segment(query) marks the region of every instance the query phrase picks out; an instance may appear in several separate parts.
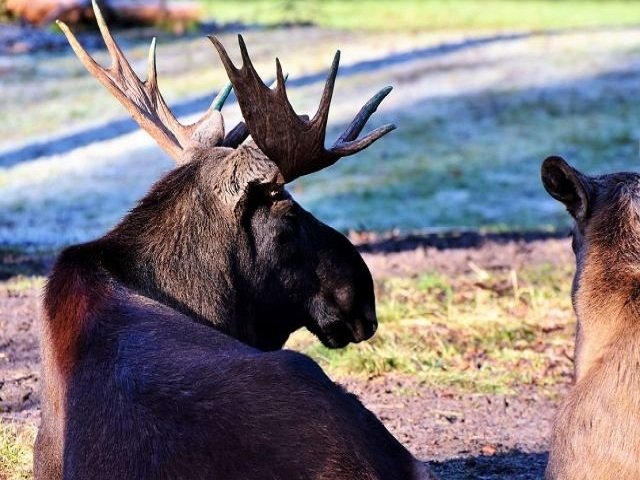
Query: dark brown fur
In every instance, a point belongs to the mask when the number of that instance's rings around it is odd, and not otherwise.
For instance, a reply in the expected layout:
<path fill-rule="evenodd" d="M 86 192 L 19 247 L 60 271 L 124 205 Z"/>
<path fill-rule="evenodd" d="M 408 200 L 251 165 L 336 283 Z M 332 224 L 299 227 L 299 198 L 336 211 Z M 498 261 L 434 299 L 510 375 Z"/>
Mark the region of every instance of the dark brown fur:
<path fill-rule="evenodd" d="M 163 178 L 128 216 L 104 238 L 63 251 L 47 284 L 43 344 L 44 387 L 42 420 L 35 451 L 35 478 L 414 478 L 419 464 L 357 400 L 333 384 L 309 358 L 292 352 L 262 352 L 281 348 L 289 333 L 305 325 L 332 348 L 368 338 L 375 331 L 375 312 L 371 277 L 363 261 L 346 239 L 302 210 L 279 185 L 271 182 L 275 165 L 257 152 L 232 150 L 220 156 L 203 153 Z"/>
<path fill-rule="evenodd" d="M 558 412 L 553 431 L 546 479 L 551 480 L 606 479 L 627 480 L 640 478 L 640 193 L 640 176 L 634 173 L 619 173 L 594 177 L 583 175 L 556 156 L 544 161 L 542 172 L 543 183 L 551 195 L 563 202 L 576 221 L 573 231 L 573 248 L 578 262 L 571 296 L 578 321 L 575 357 L 575 385 Z"/>
<path fill-rule="evenodd" d="M 182 125 L 172 116 L 157 87 L 154 47 L 152 42 L 147 81 L 141 81 L 123 56 L 94 1 L 94 12 L 113 64 L 105 69 L 92 59 L 65 24 L 59 24 L 85 67 L 125 106 L 134 118 L 180 166 L 160 180 L 124 220 L 105 236 L 90 243 L 70 247 L 60 255 L 46 288 L 43 340 L 43 385 L 42 420 L 33 454 L 36 479 L 237 479 L 379 479 L 431 478 L 428 470 L 411 456 L 358 400 L 333 383 L 313 361 L 301 354 L 280 350 L 292 331 L 305 326 L 327 346 L 335 348 L 370 338 L 377 328 L 372 278 L 361 257 L 345 238 L 304 211 L 285 190 L 284 183 L 334 163 L 340 157 L 357 153 L 396 127 L 389 125 L 356 138 L 391 88 L 382 89 L 361 110 L 330 150 L 323 149 L 326 121 L 338 65 L 336 55 L 316 117 L 310 122 L 294 113 L 284 93 L 284 78 L 278 64 L 278 84 L 273 91 L 262 84 L 251 64 L 244 42 L 240 39 L 243 68 L 235 69 L 219 42 L 214 40 L 236 91 L 245 120 L 226 135 L 220 109 L 230 89 L 223 90 L 203 117 L 193 125 Z M 255 108 L 266 103 L 273 108 Z"/>

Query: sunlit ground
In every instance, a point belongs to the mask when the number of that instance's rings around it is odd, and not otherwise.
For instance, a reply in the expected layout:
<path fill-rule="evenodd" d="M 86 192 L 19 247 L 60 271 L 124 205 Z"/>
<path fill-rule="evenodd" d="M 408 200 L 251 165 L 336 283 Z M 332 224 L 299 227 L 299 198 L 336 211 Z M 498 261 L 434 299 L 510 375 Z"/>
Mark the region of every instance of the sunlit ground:
<path fill-rule="evenodd" d="M 256 66 L 266 80 L 274 75 L 274 56 L 279 56 L 290 75 L 290 98 L 299 113 L 313 113 L 323 87 L 321 78 L 337 48 L 342 49 L 342 69 L 336 86 L 327 143 L 331 142 L 368 97 L 387 84 L 395 88 L 371 121 L 369 129 L 393 121 L 399 129 L 363 153 L 290 186 L 296 198 L 321 219 L 342 230 L 397 230 L 469 228 L 491 230 L 532 229 L 554 230 L 566 228 L 569 219 L 563 209 L 546 195 L 539 182 L 539 165 L 545 156 L 559 152 L 589 173 L 637 168 L 640 133 L 640 26 L 640 9 L 636 2 L 464 1 L 434 3 L 405 0 L 397 2 L 313 2 L 303 13 L 277 11 L 267 2 L 206 2 L 207 14 L 219 20 L 266 24 L 282 20 L 301 21 L 311 10 L 319 26 L 243 31 Z M 337 351 L 327 350 L 305 333 L 297 333 L 287 345 L 312 355 L 334 379 L 410 374 L 427 387 L 482 394 L 511 394 L 524 385 L 552 395 L 554 386 L 567 381 L 571 371 L 573 317 L 568 296 L 572 266 L 564 260 L 559 266 L 544 263 L 518 269 L 487 269 L 476 266 L 457 276 L 427 269 L 419 274 L 375 278 L 380 328 L 374 340 Z M 55 250 L 64 245 L 94 238 L 109 229 L 172 164 L 144 133 L 136 132 L 58 154 L 47 154 L 21 161 L 6 161 L 8 153 L 36 139 L 45 140 L 125 117 L 122 107 L 90 77 L 72 54 L 0 57 L 0 119 L 0 254 Z M 209 96 L 227 81 L 208 39 L 189 37 L 178 40 L 160 37 L 158 51 L 160 85 L 171 105 L 180 104 L 191 98 Z M 30 478 L 34 416 L 22 422 L 4 421 L 0 426 L 0 478 Z M 0 290 L 6 298 L 38 300 L 44 277 L 27 275 L 0 282 Z M 123 44 L 137 70 L 144 73 L 147 37 L 128 33 Z M 229 127 L 240 119 L 236 104 L 224 110 Z M 220 35 L 233 55 L 237 52 L 234 34 Z M 0 265 L 0 274 L 11 277 L 13 265 Z M 529 30 L 576 29 L 531 35 Z M 7 369 L 2 372 L 13 378 L 24 373 Z M 37 359 L 35 338 L 27 348 Z"/>
<path fill-rule="evenodd" d="M 377 300 L 380 325 L 379 333 L 370 341 L 337 350 L 323 348 L 308 332 L 300 331 L 288 342 L 290 347 L 300 349 L 311 355 L 333 376 L 339 379 L 356 375 L 364 378 L 392 373 L 410 374 L 429 386 L 460 389 L 478 393 L 512 393 L 516 388 L 531 385 L 541 388 L 566 381 L 570 371 L 574 328 L 569 296 L 569 288 L 572 269 L 567 266 L 538 265 L 521 271 L 493 272 L 481 269 L 452 278 L 436 273 L 427 273 L 414 278 L 389 278 L 377 283 Z"/>
<path fill-rule="evenodd" d="M 337 350 L 326 349 L 305 330 L 293 335 L 286 347 L 306 352 L 321 364 L 327 374 L 338 381 L 360 381 L 385 376 L 401 375 L 410 376 L 419 388 L 476 395 L 517 395 L 522 389 L 535 388 L 541 396 L 556 397 L 559 386 L 568 383 L 572 369 L 571 362 L 574 326 L 569 297 L 571 267 L 567 264 L 553 265 L 545 263 L 520 269 L 489 269 L 473 265 L 469 273 L 451 276 L 429 271 L 412 277 L 386 276 L 376 278 L 377 308 L 380 326 L 373 340 Z M 29 408 L 20 411 L 21 398 L 28 389 L 2 392 L 4 406 L 13 405 L 17 411 L 0 416 L 0 478 L 17 479 L 30 478 L 32 455 L 31 451 L 38 417 L 33 397 Z M 14 337 L 8 355 L 31 359 L 13 364 L 0 356 L 3 378 L 8 382 L 35 375 L 35 388 L 38 384 L 36 327 L 26 327 L 36 320 L 23 318 L 25 333 Z M 0 301 L 7 297 L 35 303 L 45 280 L 38 276 L 18 276 L 0 283 Z M 17 329 L 18 325 L 7 325 L 0 316 L 0 328 Z M 408 390 L 400 395 L 418 395 L 418 391 Z"/>

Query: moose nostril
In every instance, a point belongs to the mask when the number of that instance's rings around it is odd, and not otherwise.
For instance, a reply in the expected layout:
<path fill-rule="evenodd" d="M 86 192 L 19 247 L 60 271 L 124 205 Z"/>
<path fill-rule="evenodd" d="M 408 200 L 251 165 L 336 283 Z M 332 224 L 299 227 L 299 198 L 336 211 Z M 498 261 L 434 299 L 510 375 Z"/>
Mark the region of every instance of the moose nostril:
<path fill-rule="evenodd" d="M 365 320 L 365 334 L 364 339 L 368 339 L 372 337 L 375 333 L 377 329 L 378 324 L 376 320 L 372 321 L 367 320 L 366 322 Z"/>
<path fill-rule="evenodd" d="M 377 330 L 378 326 L 377 315 L 376 317 L 375 309 L 371 309 L 366 311 L 364 318 L 364 322 L 368 328 L 369 334 L 367 338 L 369 338 L 374 335 Z"/>
<path fill-rule="evenodd" d="M 352 332 L 356 343 L 369 339 L 373 336 L 377 329 L 377 321 L 371 321 L 367 319 L 362 319 L 355 322 Z"/>
<path fill-rule="evenodd" d="M 378 326 L 378 325 L 377 321 L 375 321 L 371 323 L 371 336 L 372 336 L 376 333 Z"/>

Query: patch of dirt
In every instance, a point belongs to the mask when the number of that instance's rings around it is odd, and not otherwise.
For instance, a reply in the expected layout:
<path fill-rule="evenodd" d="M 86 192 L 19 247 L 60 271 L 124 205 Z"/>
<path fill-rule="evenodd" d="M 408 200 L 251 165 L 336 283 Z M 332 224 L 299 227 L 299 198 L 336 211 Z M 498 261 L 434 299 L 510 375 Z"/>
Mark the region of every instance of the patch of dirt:
<path fill-rule="evenodd" d="M 465 274 L 479 268 L 485 270 L 518 270 L 524 267 L 544 264 L 559 265 L 568 265 L 575 261 L 567 234 L 532 232 L 493 234 L 483 234 L 475 232 L 459 232 L 455 233 L 418 235 L 381 235 L 366 233 L 352 233 L 348 236 L 357 246 L 375 278 L 418 276 L 427 272 L 436 272 L 449 276 Z"/>
<path fill-rule="evenodd" d="M 538 390 L 532 387 L 522 388 L 512 395 L 462 393 L 452 389 L 438 389 L 426 386 L 410 376 L 390 375 L 365 381 L 353 379 L 343 382 L 348 390 L 358 395 L 366 406 L 376 413 L 391 432 L 419 458 L 430 462 L 437 473 L 446 479 L 502 479 L 525 480 L 542 478 L 546 462 L 546 448 L 551 422 L 559 400 L 570 387 L 566 384 Z M 375 278 L 394 276 L 419 275 L 429 270 L 453 276 L 474 269 L 515 268 L 549 263 L 558 265 L 573 262 L 569 240 L 556 238 L 538 239 L 527 237 L 476 236 L 472 244 L 461 244 L 456 240 L 442 241 L 425 236 L 412 238 L 403 237 L 355 239 Z M 11 281 L 0 281 L 0 419 L 34 423 L 39 422 L 39 356 L 38 343 L 40 291 L 35 287 L 13 288 Z M 24 268 L 23 264 L 40 266 L 44 271 L 51 263 L 40 259 L 22 258 L 15 268 Z"/>
<path fill-rule="evenodd" d="M 31 420 L 38 417 L 39 400 L 40 356 L 39 350 L 40 310 L 40 289 L 34 286 L 17 289 L 8 286 L 6 282 L 0 282 L 0 419 Z"/>
<path fill-rule="evenodd" d="M 434 389 L 424 386 L 410 377 L 390 376 L 372 379 L 366 382 L 351 381 L 343 382 L 348 390 L 358 395 L 365 405 L 375 413 L 390 431 L 420 459 L 431 463 L 433 469 L 444 479 L 542 479 L 546 463 L 547 440 L 558 401 L 566 392 L 568 385 L 557 386 L 542 392 L 532 388 L 522 388 L 513 395 L 466 394 L 451 390 Z"/>

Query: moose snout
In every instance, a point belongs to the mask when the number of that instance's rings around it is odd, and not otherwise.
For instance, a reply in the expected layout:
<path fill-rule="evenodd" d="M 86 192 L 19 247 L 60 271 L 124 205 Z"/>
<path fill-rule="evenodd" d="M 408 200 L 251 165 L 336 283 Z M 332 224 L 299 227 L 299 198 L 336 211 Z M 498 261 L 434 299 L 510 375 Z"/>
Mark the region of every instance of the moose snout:
<path fill-rule="evenodd" d="M 373 336 L 377 330 L 378 324 L 377 318 L 374 312 L 365 315 L 355 321 L 351 328 L 355 344 L 356 343 L 367 340 Z"/>

